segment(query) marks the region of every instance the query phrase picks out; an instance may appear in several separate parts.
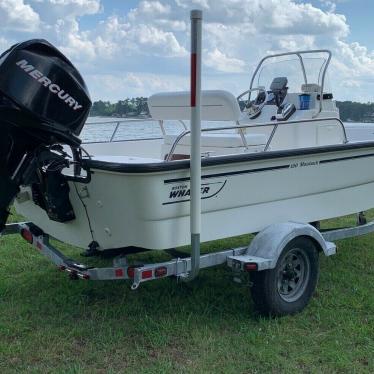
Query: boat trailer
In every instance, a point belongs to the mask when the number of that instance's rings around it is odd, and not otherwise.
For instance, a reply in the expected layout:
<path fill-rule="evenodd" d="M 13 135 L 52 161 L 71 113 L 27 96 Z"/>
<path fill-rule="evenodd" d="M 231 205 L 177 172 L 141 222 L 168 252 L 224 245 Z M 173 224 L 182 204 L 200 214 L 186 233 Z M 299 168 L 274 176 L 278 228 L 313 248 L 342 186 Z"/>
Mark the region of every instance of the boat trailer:
<path fill-rule="evenodd" d="M 241 247 L 200 255 L 200 269 L 226 264 L 234 271 L 234 280 L 240 282 L 240 273 L 247 272 L 259 272 L 275 268 L 279 258 L 285 247 L 293 240 L 300 237 L 307 238 L 314 242 L 319 251 L 328 256 L 336 254 L 336 246 L 332 241 L 365 235 L 374 231 L 374 221 L 368 223 L 346 228 L 335 229 L 323 232 L 318 231 L 315 227 L 309 224 L 293 222 L 289 222 L 271 225 L 255 236 L 248 246 Z M 5 236 L 13 234 L 19 234 L 30 244 L 57 266 L 59 270 L 67 272 L 71 279 L 100 280 L 132 280 L 131 290 L 135 290 L 144 282 L 172 276 L 179 278 L 187 277 L 191 270 L 191 257 L 177 258 L 164 262 L 139 265 L 129 264 L 125 255 L 120 255 L 114 258 L 112 267 L 91 267 L 67 257 L 50 243 L 50 237 L 34 224 L 30 222 L 7 224 L 5 229 L 0 236 Z"/>

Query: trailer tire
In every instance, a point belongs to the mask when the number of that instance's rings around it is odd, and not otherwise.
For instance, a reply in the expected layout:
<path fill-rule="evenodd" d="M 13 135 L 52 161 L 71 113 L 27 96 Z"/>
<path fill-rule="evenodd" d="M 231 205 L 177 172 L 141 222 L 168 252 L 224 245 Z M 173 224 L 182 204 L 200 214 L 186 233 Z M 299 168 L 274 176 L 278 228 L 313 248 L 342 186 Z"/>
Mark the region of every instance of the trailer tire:
<path fill-rule="evenodd" d="M 294 314 L 300 312 L 305 308 L 314 292 L 318 281 L 319 271 L 319 253 L 313 241 L 306 237 L 297 237 L 289 242 L 284 248 L 279 257 L 275 268 L 267 270 L 255 272 L 251 273 L 251 280 L 253 284 L 251 290 L 253 300 L 256 307 L 260 314 L 268 316 L 280 316 Z"/>

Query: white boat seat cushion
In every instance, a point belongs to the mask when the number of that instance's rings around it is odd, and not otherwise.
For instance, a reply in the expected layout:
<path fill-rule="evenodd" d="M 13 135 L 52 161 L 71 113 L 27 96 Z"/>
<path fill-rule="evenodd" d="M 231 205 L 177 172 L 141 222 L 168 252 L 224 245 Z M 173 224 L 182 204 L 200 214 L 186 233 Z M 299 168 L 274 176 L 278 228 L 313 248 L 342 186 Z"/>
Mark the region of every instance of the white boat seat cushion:
<path fill-rule="evenodd" d="M 176 92 L 160 93 L 152 95 L 148 100 L 148 105 L 152 118 L 156 120 L 190 120 L 191 116 L 190 97 L 190 92 L 186 91 L 181 92 Z M 201 94 L 201 120 L 222 121 L 237 121 L 240 117 L 241 113 L 239 105 L 235 97 L 229 92 L 221 90 L 204 90 Z"/>
<path fill-rule="evenodd" d="M 201 137 L 201 147 L 229 148 L 244 147 L 243 142 L 240 134 L 221 134 L 213 133 L 211 134 L 203 134 Z M 248 146 L 262 145 L 266 145 L 267 137 L 263 134 L 244 134 Z M 164 139 L 164 144 L 171 145 L 176 141 L 177 135 L 166 135 Z M 179 145 L 189 146 L 191 142 L 189 133 L 179 141 Z"/>

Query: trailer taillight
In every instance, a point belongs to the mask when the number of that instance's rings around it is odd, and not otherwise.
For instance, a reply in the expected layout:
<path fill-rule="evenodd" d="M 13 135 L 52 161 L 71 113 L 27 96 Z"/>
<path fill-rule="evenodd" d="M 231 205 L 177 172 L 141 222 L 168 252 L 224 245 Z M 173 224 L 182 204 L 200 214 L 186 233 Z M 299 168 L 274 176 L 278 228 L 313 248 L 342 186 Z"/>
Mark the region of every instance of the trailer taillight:
<path fill-rule="evenodd" d="M 21 235 L 25 240 L 31 244 L 33 243 L 33 236 L 31 232 L 27 229 L 22 229 L 21 231 Z"/>
<path fill-rule="evenodd" d="M 153 274 L 152 270 L 146 270 L 142 272 L 142 279 L 147 279 L 152 278 Z"/>
<path fill-rule="evenodd" d="M 153 277 L 153 272 L 150 268 L 150 270 L 145 270 L 141 272 L 141 278 L 144 279 L 149 279 Z M 128 277 L 132 279 L 134 278 L 135 274 L 135 267 L 128 267 L 127 272 Z"/>
<path fill-rule="evenodd" d="M 252 271 L 257 271 L 258 269 L 258 264 L 256 263 L 247 263 L 245 264 L 244 265 L 244 270 L 249 272 Z"/>
<path fill-rule="evenodd" d="M 115 276 L 119 278 L 122 278 L 124 276 L 124 272 L 122 268 L 117 268 L 119 269 L 115 269 Z"/>

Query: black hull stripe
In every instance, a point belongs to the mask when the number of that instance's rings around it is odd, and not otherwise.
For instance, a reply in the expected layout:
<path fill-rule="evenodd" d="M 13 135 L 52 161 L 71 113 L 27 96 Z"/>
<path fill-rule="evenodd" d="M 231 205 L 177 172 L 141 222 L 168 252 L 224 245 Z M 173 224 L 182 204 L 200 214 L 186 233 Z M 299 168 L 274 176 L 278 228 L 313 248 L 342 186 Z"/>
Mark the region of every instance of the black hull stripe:
<path fill-rule="evenodd" d="M 245 170 L 230 172 L 213 174 L 205 175 L 202 176 L 202 179 L 206 179 L 222 177 L 237 175 L 256 173 L 260 172 L 276 170 L 285 169 L 287 169 L 291 166 L 288 164 L 286 165 L 282 165 L 273 167 L 263 168 Z M 164 181 L 164 184 L 189 181 L 191 177 L 183 177 L 185 178 L 181 178 L 169 179 Z"/>
<path fill-rule="evenodd" d="M 212 174 L 202 176 L 202 179 L 205 179 L 230 176 L 236 175 L 247 174 L 268 171 L 286 169 L 290 168 L 290 164 L 285 164 L 287 165 L 282 165 L 273 167 L 245 170 L 232 172 Z M 323 160 L 319 161 L 319 164 L 323 164 L 348 160 L 358 159 L 363 158 L 374 157 L 374 153 L 369 154 L 353 156 L 338 158 Z M 181 182 L 185 182 L 190 180 L 190 177 L 186 177 L 184 178 L 180 178 L 164 180 L 164 184 L 174 183 Z"/>
<path fill-rule="evenodd" d="M 337 158 L 325 160 L 321 160 L 320 163 L 321 164 L 323 164 L 328 163 L 341 161 L 353 159 L 357 159 L 369 157 L 374 157 L 374 153 L 369 154 L 361 155 L 347 157 Z"/>

